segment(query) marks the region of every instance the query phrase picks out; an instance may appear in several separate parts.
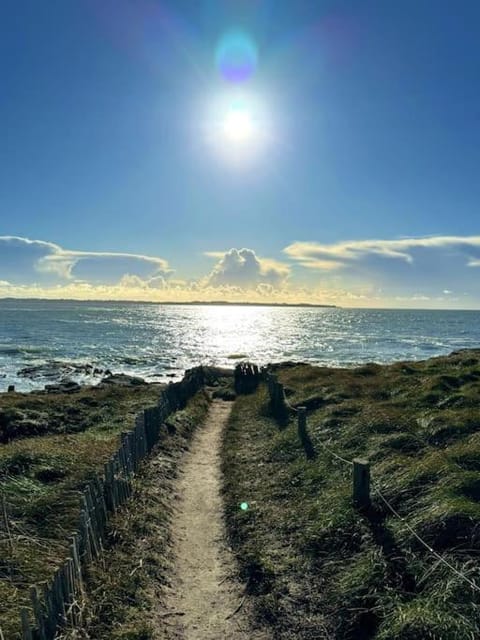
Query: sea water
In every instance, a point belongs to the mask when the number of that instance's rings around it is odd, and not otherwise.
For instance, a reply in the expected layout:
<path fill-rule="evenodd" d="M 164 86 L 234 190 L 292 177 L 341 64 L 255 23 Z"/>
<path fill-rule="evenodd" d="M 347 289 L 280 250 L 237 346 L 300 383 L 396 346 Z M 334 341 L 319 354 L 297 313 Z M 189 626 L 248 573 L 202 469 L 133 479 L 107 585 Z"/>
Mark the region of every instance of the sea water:
<path fill-rule="evenodd" d="M 480 311 L 389 310 L 299 307 L 216 305 L 172 305 L 133 303 L 21 300 L 0 300 L 0 391 L 12 383 L 20 390 L 42 388 L 45 384 L 65 377 L 87 383 L 99 382 L 105 370 L 139 376 L 149 381 L 166 381 L 183 375 L 185 369 L 201 364 L 210 364 L 231 367 L 240 359 L 248 359 L 260 365 L 287 360 L 334 366 L 349 366 L 366 362 L 388 363 L 398 360 L 418 360 L 464 348 L 480 347 Z M 25 373 L 25 368 L 33 369 L 33 373 Z"/>

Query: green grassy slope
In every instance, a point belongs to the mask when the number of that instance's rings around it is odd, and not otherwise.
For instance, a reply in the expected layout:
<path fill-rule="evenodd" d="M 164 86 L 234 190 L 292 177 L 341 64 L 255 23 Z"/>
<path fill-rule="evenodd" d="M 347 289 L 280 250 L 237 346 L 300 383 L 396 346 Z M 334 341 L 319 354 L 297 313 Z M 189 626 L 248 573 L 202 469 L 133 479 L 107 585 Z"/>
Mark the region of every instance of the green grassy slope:
<path fill-rule="evenodd" d="M 275 371 L 284 385 L 291 405 L 308 407 L 308 429 L 316 457 L 307 460 L 293 416 L 288 425 L 278 425 L 269 414 L 267 393 L 263 384 L 254 395 L 237 398 L 223 447 L 228 526 L 243 574 L 256 601 L 258 617 L 274 627 L 277 638 L 381 640 L 466 640 L 480 637 L 480 593 L 438 561 L 418 541 L 402 520 L 395 518 L 374 492 L 372 509 L 362 514 L 351 506 L 351 467 L 333 457 L 324 449 L 325 445 L 345 458 L 366 457 L 372 462 L 372 482 L 413 529 L 451 564 L 480 586 L 480 351 L 470 351 L 417 363 L 398 363 L 388 366 L 368 365 L 355 369 L 327 369 L 303 365 L 278 367 Z M 250 507 L 244 512 L 238 506 L 247 501 Z"/>
<path fill-rule="evenodd" d="M 30 585 L 49 579 L 61 560 L 67 556 L 71 533 L 77 529 L 80 506 L 79 498 L 86 481 L 96 472 L 102 471 L 103 465 L 119 445 L 119 432 L 132 428 L 135 415 L 142 409 L 157 402 L 160 391 L 158 386 L 147 385 L 135 387 L 86 388 L 76 394 L 0 394 L 0 493 L 4 498 L 8 514 L 10 538 L 7 534 L 4 519 L 0 514 L 0 626 L 6 638 L 19 638 L 19 608 L 28 602 L 28 590 Z"/>

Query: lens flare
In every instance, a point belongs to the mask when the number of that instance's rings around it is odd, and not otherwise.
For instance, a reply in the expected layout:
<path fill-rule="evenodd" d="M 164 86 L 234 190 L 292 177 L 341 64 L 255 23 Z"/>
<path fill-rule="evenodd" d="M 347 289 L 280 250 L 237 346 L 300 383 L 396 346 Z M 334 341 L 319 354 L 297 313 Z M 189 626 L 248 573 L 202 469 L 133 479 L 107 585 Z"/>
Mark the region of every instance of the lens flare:
<path fill-rule="evenodd" d="M 249 507 L 248 503 L 246 502 L 242 502 L 240 505 L 240 509 L 243 511 L 247 511 Z"/>
<path fill-rule="evenodd" d="M 221 75 L 226 81 L 234 83 L 241 83 L 251 78 L 255 71 L 258 59 L 257 48 L 254 42 L 247 33 L 238 29 L 227 32 L 220 40 L 216 50 L 215 58 L 217 67 Z"/>

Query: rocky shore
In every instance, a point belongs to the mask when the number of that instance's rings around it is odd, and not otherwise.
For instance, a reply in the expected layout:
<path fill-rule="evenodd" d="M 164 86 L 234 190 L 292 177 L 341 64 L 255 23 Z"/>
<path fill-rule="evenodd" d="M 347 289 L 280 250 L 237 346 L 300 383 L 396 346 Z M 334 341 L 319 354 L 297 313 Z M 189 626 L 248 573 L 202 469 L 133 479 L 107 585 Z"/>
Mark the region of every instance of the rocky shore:
<path fill-rule="evenodd" d="M 104 368 L 88 363 L 84 364 L 52 360 L 43 363 L 26 366 L 16 372 L 16 378 L 27 381 L 34 384 L 34 392 L 39 393 L 76 393 L 86 386 L 118 385 L 123 387 L 147 384 L 147 382 L 139 376 L 113 372 L 108 368 Z M 0 378 L 5 383 L 0 386 L 0 391 L 11 392 L 18 390 L 18 385 L 12 384 L 7 375 L 2 372 Z M 159 380 L 163 378 L 168 379 L 178 378 L 178 374 L 169 372 L 158 375 Z"/>

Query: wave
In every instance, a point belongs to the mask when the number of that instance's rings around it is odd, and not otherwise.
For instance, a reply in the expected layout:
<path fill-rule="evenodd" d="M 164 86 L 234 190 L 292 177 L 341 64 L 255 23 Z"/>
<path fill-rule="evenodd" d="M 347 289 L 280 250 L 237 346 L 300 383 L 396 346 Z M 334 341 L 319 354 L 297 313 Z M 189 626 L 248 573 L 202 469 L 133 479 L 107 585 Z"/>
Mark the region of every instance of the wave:
<path fill-rule="evenodd" d="M 10 345 L 0 345 L 0 355 L 7 355 L 12 356 L 21 355 L 19 356 L 31 354 L 35 355 L 42 354 L 47 354 L 51 352 L 47 348 L 38 346 Z"/>

